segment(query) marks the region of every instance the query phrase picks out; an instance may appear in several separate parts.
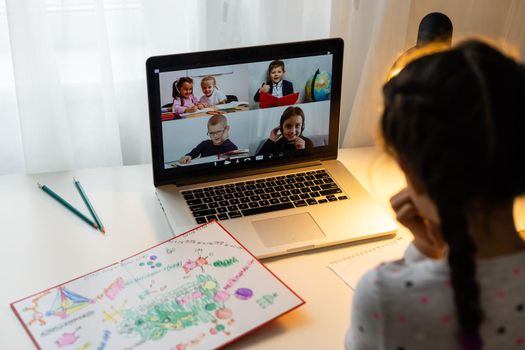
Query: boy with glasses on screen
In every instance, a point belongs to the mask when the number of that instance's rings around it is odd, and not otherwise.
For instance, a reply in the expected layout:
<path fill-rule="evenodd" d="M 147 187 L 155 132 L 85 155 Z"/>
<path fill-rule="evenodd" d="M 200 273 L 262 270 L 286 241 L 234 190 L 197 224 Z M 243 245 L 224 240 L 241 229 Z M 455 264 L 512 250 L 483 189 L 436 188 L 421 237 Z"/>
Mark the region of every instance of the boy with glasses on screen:
<path fill-rule="evenodd" d="M 198 144 L 197 146 L 184 156 L 179 159 L 179 163 L 184 164 L 190 163 L 192 159 L 199 157 L 203 157 L 220 154 L 239 149 L 234 143 L 229 140 L 229 126 L 226 117 L 223 115 L 214 115 L 208 120 L 207 127 L 208 131 L 207 134 L 210 138 L 210 140 L 205 140 Z"/>

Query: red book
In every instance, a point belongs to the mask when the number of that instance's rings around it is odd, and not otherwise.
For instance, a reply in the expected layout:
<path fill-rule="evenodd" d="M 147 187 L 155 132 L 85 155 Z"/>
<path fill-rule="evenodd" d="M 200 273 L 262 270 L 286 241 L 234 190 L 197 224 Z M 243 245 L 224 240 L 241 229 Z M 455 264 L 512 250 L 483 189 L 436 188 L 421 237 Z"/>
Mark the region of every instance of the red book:
<path fill-rule="evenodd" d="M 265 108 L 281 106 L 292 105 L 296 103 L 299 97 L 299 91 L 292 94 L 281 97 L 280 98 L 264 92 L 260 92 L 260 100 L 259 104 L 260 108 Z"/>

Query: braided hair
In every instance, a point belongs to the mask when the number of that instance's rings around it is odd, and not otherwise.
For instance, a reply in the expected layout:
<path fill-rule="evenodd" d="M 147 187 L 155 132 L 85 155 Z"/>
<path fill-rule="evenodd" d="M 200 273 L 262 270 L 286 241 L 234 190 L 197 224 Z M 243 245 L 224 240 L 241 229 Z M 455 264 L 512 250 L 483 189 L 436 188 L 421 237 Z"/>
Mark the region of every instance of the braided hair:
<path fill-rule="evenodd" d="M 463 350 L 483 349 L 483 342 L 479 332 L 484 316 L 480 301 L 480 288 L 476 280 L 476 269 L 475 258 L 477 247 L 468 231 L 466 208 L 475 201 L 481 201 L 495 205 L 506 202 L 525 192 L 525 163 L 522 155 L 525 144 L 525 70 L 523 66 L 487 44 L 471 39 L 449 50 L 423 57 L 407 65 L 400 74 L 389 81 L 383 88 L 384 110 L 381 122 L 381 129 L 387 150 L 404 161 L 423 185 L 424 190 L 436 205 L 440 217 L 442 234 L 449 248 L 448 261 L 456 311 L 461 333 L 459 341 Z"/>

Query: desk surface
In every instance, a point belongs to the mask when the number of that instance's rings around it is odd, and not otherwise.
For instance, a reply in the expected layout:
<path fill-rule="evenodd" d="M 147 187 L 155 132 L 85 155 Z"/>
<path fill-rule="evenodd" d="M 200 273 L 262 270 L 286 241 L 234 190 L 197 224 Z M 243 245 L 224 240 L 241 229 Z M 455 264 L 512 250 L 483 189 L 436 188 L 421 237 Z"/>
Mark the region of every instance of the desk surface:
<path fill-rule="evenodd" d="M 2 215 L 2 241 L 0 245 L 1 270 L 0 307 L 0 349 L 33 349 L 34 345 L 9 307 L 9 303 L 112 263 L 171 237 L 171 232 L 155 197 L 150 165 L 141 165 L 33 175 L 12 175 L 0 177 L 0 211 Z M 344 334 L 349 322 L 352 290 L 326 266 L 331 262 L 367 248 L 375 242 L 342 246 L 264 260 L 268 267 L 306 300 L 305 305 L 243 338 L 228 348 L 279 349 L 290 348 L 313 349 L 335 349 L 343 347 Z M 388 206 L 388 198 L 402 186 L 404 181 L 396 165 L 374 147 L 341 150 L 339 158 L 365 187 L 392 213 Z M 106 236 L 91 228 L 43 193 L 36 185 L 37 181 L 50 187 L 80 209 L 84 207 L 72 181 L 73 175 L 81 181 L 107 230 Z"/>

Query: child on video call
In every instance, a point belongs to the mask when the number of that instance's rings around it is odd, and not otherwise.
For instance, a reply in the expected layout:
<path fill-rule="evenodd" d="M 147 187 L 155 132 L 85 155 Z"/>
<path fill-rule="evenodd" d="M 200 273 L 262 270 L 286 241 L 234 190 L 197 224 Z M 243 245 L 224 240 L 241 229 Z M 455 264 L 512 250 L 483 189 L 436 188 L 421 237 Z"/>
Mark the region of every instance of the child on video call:
<path fill-rule="evenodd" d="M 211 76 L 207 76 L 201 79 L 201 88 L 204 95 L 200 98 L 199 102 L 206 107 L 210 107 L 219 104 L 224 104 L 226 101 L 226 95 L 217 88 L 216 83 L 215 77 Z"/>
<path fill-rule="evenodd" d="M 407 187 L 390 199 L 398 220 L 412 232 L 414 239 L 401 260 L 380 265 L 362 276 L 354 294 L 351 325 L 345 343 L 347 349 L 459 349 L 466 350 L 523 348 L 525 344 L 525 244 L 515 227 L 513 212 L 514 199 L 525 192 L 525 66 L 481 41 L 471 40 L 450 49 L 414 60 L 383 87 L 384 110 L 381 122 L 381 129 L 386 149 L 395 159 L 406 176 Z"/>
<path fill-rule="evenodd" d="M 282 97 L 293 93 L 293 85 L 290 81 L 284 80 L 285 68 L 284 62 L 280 60 L 274 60 L 269 64 L 268 71 L 268 80 L 264 82 L 261 87 L 257 92 L 254 97 L 254 101 L 259 102 L 260 98 L 260 93 L 263 92 L 268 93 L 276 97 Z"/>
<path fill-rule="evenodd" d="M 285 109 L 280 119 L 279 125 L 271 130 L 269 137 L 258 152 L 258 154 L 263 154 L 297 150 L 313 147 L 313 142 L 308 138 L 302 135 L 305 127 L 305 118 L 304 113 L 300 107 L 289 106 Z"/>
<path fill-rule="evenodd" d="M 208 131 L 207 134 L 210 138 L 210 140 L 205 140 L 200 143 L 193 149 L 178 161 L 182 164 L 187 164 L 191 162 L 191 160 L 197 157 L 203 157 L 220 154 L 239 149 L 236 145 L 229 140 L 229 130 L 230 128 L 224 115 L 214 115 L 208 120 L 207 127 Z"/>
<path fill-rule="evenodd" d="M 185 113 L 195 112 L 199 109 L 204 108 L 203 104 L 198 102 L 197 98 L 193 94 L 193 82 L 192 78 L 188 77 L 182 77 L 177 80 L 173 82 L 172 90 L 173 104 L 172 108 L 174 113 L 180 114 Z"/>

